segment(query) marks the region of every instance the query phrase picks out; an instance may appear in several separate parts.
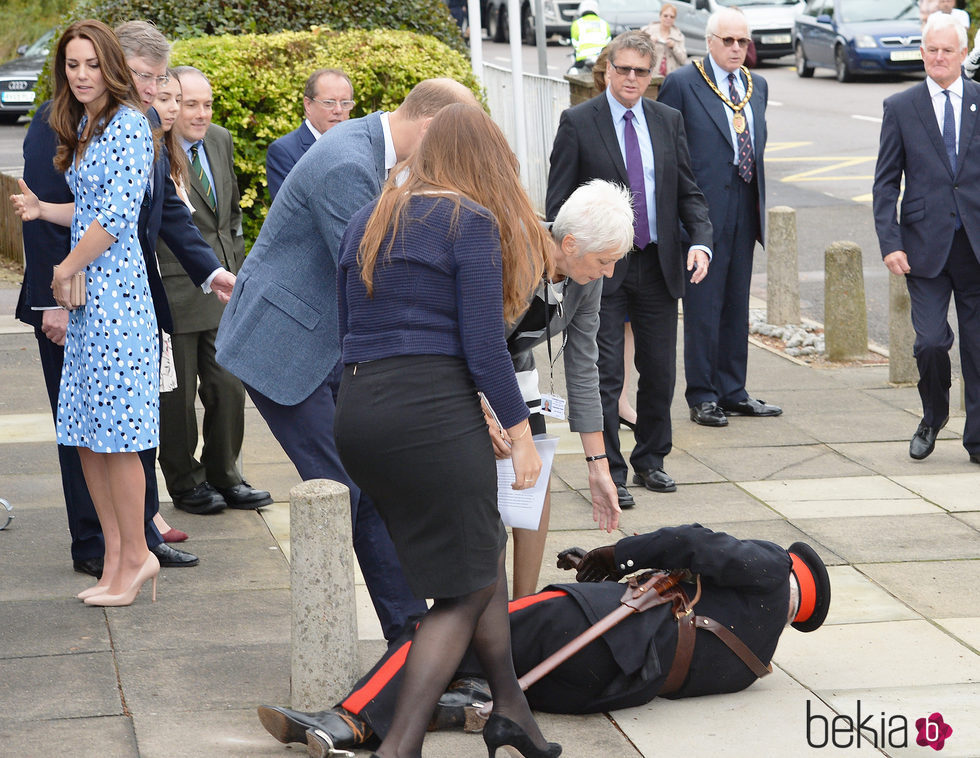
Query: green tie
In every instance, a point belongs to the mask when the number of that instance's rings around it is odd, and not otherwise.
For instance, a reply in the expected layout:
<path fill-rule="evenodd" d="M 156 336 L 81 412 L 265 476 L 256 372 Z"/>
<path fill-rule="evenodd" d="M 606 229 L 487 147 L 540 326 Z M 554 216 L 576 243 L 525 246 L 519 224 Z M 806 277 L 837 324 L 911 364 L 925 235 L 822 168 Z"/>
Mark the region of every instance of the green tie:
<path fill-rule="evenodd" d="M 198 152 L 198 145 L 194 144 L 190 149 L 192 161 L 191 165 L 204 190 L 205 197 L 212 211 L 216 213 L 216 202 L 212 187 L 204 170 L 203 165 Z"/>

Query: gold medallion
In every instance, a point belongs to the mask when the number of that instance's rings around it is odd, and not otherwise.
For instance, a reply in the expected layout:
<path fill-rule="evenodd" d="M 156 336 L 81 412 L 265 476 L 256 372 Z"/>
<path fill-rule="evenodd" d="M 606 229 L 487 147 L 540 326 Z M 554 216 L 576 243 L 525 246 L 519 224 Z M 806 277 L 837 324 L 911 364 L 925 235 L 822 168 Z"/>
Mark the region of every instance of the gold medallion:
<path fill-rule="evenodd" d="M 746 125 L 744 114 L 740 111 L 733 114 L 733 126 L 736 133 L 741 134 L 745 131 Z"/>

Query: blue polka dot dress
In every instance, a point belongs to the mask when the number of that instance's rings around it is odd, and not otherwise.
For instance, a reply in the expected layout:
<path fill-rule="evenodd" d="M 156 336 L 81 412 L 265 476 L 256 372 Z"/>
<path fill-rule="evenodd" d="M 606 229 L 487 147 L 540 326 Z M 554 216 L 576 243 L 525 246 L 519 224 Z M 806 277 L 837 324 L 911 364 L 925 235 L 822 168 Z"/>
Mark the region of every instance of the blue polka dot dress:
<path fill-rule="evenodd" d="M 72 310 L 67 335 L 56 422 L 58 443 L 106 453 L 137 451 L 157 447 L 159 436 L 159 348 L 157 324 L 137 231 L 139 214 L 153 162 L 153 147 L 150 127 L 142 113 L 121 105 L 102 133 L 89 144 L 79 164 L 71 166 L 65 176 L 75 196 L 72 236 L 73 248 L 92 224 L 97 223 L 117 240 L 86 268 L 87 305 Z"/>

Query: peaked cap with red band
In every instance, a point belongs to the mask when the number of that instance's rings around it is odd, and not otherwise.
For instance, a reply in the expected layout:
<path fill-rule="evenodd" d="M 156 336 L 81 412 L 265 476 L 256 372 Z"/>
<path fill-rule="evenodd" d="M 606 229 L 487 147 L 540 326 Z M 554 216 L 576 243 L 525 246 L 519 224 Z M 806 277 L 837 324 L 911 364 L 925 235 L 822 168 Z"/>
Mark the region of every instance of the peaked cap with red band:
<path fill-rule="evenodd" d="M 828 573 L 824 564 L 812 547 L 802 542 L 795 542 L 787 550 L 792 560 L 792 570 L 797 579 L 800 590 L 800 603 L 798 611 L 791 625 L 802 632 L 811 632 L 820 627 L 826 619 L 831 599 L 831 587 Z"/>

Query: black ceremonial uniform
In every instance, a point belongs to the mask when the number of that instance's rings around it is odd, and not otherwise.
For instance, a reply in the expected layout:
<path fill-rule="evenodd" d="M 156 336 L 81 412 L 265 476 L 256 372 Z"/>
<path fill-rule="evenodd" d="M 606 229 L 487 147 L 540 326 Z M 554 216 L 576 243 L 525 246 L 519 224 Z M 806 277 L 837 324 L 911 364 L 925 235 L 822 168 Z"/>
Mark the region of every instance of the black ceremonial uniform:
<path fill-rule="evenodd" d="M 653 533 L 620 539 L 615 548 L 616 563 L 624 573 L 650 568 L 688 569 L 702 577 L 702 595 L 694 610 L 700 616 L 707 616 L 730 628 L 765 665 L 769 663 L 787 619 L 791 560 L 786 550 L 767 541 L 737 539 L 695 524 L 661 529 Z M 657 696 L 671 667 L 677 642 L 677 625 L 667 604 L 630 616 L 528 689 L 527 700 L 534 710 L 563 713 L 600 712 L 645 704 Z M 551 585 L 539 593 L 510 603 L 512 646 L 516 672 L 522 675 L 619 606 L 626 585 L 609 581 Z M 402 672 L 414 629 L 390 645 L 386 654 L 339 705 L 362 718 L 381 738 L 388 732 Z M 733 692 L 746 688 L 756 679 L 754 672 L 714 635 L 703 631 L 697 635 L 688 677 L 672 698 Z M 461 664 L 459 675 L 481 675 L 474 657 L 468 654 Z M 684 585 L 690 599 L 695 595 L 695 585 Z"/>

